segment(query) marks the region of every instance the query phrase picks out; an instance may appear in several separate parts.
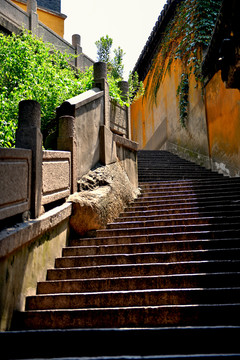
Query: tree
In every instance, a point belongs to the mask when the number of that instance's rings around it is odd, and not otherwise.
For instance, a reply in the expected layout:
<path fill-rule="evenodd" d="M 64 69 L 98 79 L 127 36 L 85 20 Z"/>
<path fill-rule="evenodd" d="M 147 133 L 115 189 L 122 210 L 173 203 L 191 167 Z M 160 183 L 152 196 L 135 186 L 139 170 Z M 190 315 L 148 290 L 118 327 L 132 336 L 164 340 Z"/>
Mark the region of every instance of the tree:
<path fill-rule="evenodd" d="M 97 61 L 102 61 L 107 63 L 108 75 L 109 90 L 110 96 L 116 100 L 121 105 L 125 105 L 129 106 L 132 101 L 143 95 L 144 91 L 143 82 L 139 81 L 138 74 L 135 72 L 134 74 L 130 73 L 128 81 L 129 83 L 129 92 L 127 101 L 123 101 L 121 98 L 121 94 L 120 90 L 117 85 L 119 81 L 123 80 L 123 75 L 124 69 L 123 58 L 125 54 L 123 50 L 119 47 L 113 50 L 114 54 L 113 60 L 111 57 L 111 48 L 114 40 L 107 35 L 105 37 L 101 37 L 100 40 L 96 41 L 95 43 L 97 47 Z"/>
<path fill-rule="evenodd" d="M 97 41 L 95 43 L 97 47 L 97 61 L 101 61 L 107 63 L 108 73 L 111 76 L 116 80 L 122 80 L 123 78 L 124 65 L 123 64 L 123 57 L 125 54 L 123 50 L 119 47 L 113 51 L 115 55 L 113 59 L 111 59 L 111 50 L 113 42 L 113 41 L 114 40 L 107 35 L 104 37 L 102 37 Z"/>
<path fill-rule="evenodd" d="M 97 47 L 97 61 L 101 61 L 107 63 L 111 62 L 110 61 L 110 54 L 113 41 L 107 34 L 106 37 L 101 37 L 100 40 L 96 41 L 95 44 Z"/>

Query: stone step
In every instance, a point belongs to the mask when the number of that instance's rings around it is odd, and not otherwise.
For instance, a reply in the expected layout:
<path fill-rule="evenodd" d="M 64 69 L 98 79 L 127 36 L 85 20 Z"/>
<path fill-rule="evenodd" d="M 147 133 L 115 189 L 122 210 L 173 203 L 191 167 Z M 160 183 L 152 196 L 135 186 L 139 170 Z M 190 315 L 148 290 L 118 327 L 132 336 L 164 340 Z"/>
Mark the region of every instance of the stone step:
<path fill-rule="evenodd" d="M 109 229 L 131 228 L 144 227 L 161 226 L 166 227 L 184 225 L 211 224 L 215 224 L 221 222 L 229 223 L 233 224 L 237 223 L 238 225 L 240 222 L 240 216 L 236 215 L 234 216 L 231 214 L 223 216 L 216 216 L 214 213 L 214 216 L 210 216 L 188 217 L 187 216 L 177 219 L 159 219 L 157 218 L 152 220 L 148 220 L 142 221 L 143 220 L 136 221 L 136 220 L 121 222 L 117 222 L 109 223 L 106 228 Z"/>
<path fill-rule="evenodd" d="M 71 309 L 32 311 L 28 311 L 24 313 L 18 313 L 18 318 L 16 322 L 20 328 L 33 329 L 92 328 L 127 328 L 132 327 L 137 328 L 167 326 L 203 326 L 207 324 L 210 326 L 222 326 L 226 325 L 233 326 L 239 324 L 239 317 L 235 315 L 240 313 L 240 303 L 233 304 L 219 304 L 169 305 L 142 307 L 125 307 L 86 309 Z"/>
<path fill-rule="evenodd" d="M 216 184 L 216 186 L 220 186 L 222 184 L 231 184 L 235 185 L 240 183 L 240 177 L 236 177 L 232 178 L 228 177 L 223 177 L 211 179 L 211 176 L 206 179 L 192 180 L 194 179 L 185 179 L 173 181 L 169 180 L 165 181 L 157 181 L 142 182 L 144 183 L 139 182 L 139 187 L 146 190 L 150 189 L 159 188 L 167 188 L 165 189 L 173 188 L 171 189 L 177 188 L 181 188 L 192 187 L 196 188 Z"/>
<path fill-rule="evenodd" d="M 70 246 L 77 246 L 81 244 L 83 246 L 93 246 L 123 244 L 148 243 L 147 242 L 177 241 L 194 240 L 207 240 L 216 239 L 233 238 L 240 239 L 240 229 L 235 229 L 217 229 L 214 231 L 207 230 L 205 231 L 186 231 L 180 232 L 148 234 L 132 235 L 113 236 L 107 237 L 102 236 L 87 238 L 76 238 L 70 240 Z"/>
<path fill-rule="evenodd" d="M 154 210 L 147 209 L 143 211 L 138 210 L 126 209 L 125 212 L 121 213 L 119 217 L 115 222 L 124 220 L 124 218 L 132 218 L 134 221 L 134 215 L 139 219 L 145 216 L 157 216 L 160 218 L 167 218 L 165 219 L 180 217 L 185 216 L 191 217 L 189 216 L 202 215 L 206 215 L 211 216 L 216 213 L 216 215 L 221 214 L 230 213 L 230 214 L 235 212 L 238 214 L 240 210 L 240 204 L 224 204 L 218 203 L 220 204 L 214 206 L 210 205 L 206 205 L 202 206 L 189 204 L 183 208 L 173 208 L 169 207 L 166 209 L 162 207 L 159 207 Z"/>
<path fill-rule="evenodd" d="M 159 198 L 155 197 L 144 197 L 138 199 L 129 206 L 129 209 L 138 207 L 143 206 L 149 206 L 147 207 L 158 205 L 158 206 L 163 205 L 167 205 L 172 204 L 173 206 L 177 205 L 186 204 L 216 204 L 220 202 L 229 203 L 231 202 L 236 203 L 240 203 L 240 191 L 234 192 L 229 193 L 225 192 L 222 194 L 214 194 L 202 196 L 198 196 L 193 194 L 188 196 L 181 196 L 183 195 L 175 196 L 163 196 Z"/>
<path fill-rule="evenodd" d="M 140 212 L 153 210 L 156 211 L 162 210 L 163 213 L 171 211 L 175 208 L 175 211 L 184 211 L 184 209 L 196 208 L 200 209 L 205 208 L 211 209 L 218 208 L 222 207 L 229 208 L 238 206 L 239 208 L 240 203 L 238 199 L 229 199 L 226 197 L 225 199 L 221 198 L 222 199 L 212 199 L 212 201 L 208 201 L 208 198 L 203 201 L 198 199 L 190 201 L 182 202 L 169 201 L 165 204 L 163 200 L 161 203 L 152 203 L 142 204 L 133 203 L 130 207 L 129 205 L 128 211 L 133 212 Z"/>
<path fill-rule="evenodd" d="M 206 181 L 209 177 L 209 175 L 191 174 L 192 175 L 185 173 L 187 174 L 180 174 L 172 175 L 170 176 L 166 174 L 165 176 L 162 174 L 161 173 L 157 174 L 154 175 L 154 174 L 149 173 L 145 175 L 147 176 L 142 175 L 138 178 L 140 182 L 159 181 L 163 181 L 187 179 L 191 179 L 195 180 L 202 179 L 206 179 Z M 211 176 L 211 179 L 218 179 L 219 174 L 214 177 L 215 176 Z"/>
<path fill-rule="evenodd" d="M 214 224 L 193 224 L 187 225 L 183 224 L 178 225 L 160 226 L 138 227 L 130 228 L 108 229 L 103 229 L 97 231 L 98 236 L 103 237 L 126 236 L 130 236 L 155 234 L 159 234 L 169 236 L 167 235 L 178 233 L 182 234 L 187 233 L 194 233 L 210 231 L 208 232 L 214 232 L 218 230 L 223 230 L 238 229 L 239 227 L 237 222 L 233 223 L 229 222 L 226 219 L 226 222 L 217 222 Z"/>
<path fill-rule="evenodd" d="M 37 294 L 71 293 L 93 292 L 112 291 L 135 290 L 160 289 L 179 288 L 209 288 L 232 287 L 238 287 L 240 283 L 240 272 L 234 272 L 228 273 L 220 272 L 218 273 L 204 273 L 182 274 L 147 276 L 140 276 L 109 278 L 100 278 L 72 280 L 55 280 L 39 282 L 37 288 Z"/>
<path fill-rule="evenodd" d="M 231 249 L 219 249 L 197 250 L 162 252 L 141 253 L 133 254 L 120 254 L 77 256 L 72 256 L 57 258 L 55 261 L 55 267 L 58 268 L 83 267 L 87 266 L 110 265 L 133 264 L 156 263 L 162 263 L 167 262 L 167 263 L 180 261 L 194 261 L 217 260 L 240 260 L 240 248 L 235 248 Z"/>
<path fill-rule="evenodd" d="M 238 303 L 240 296 L 240 288 L 224 288 L 206 288 L 166 289 L 134 290 L 97 292 L 79 293 L 57 294 L 29 296 L 26 300 L 26 310 L 39 310 L 62 309 L 100 308 L 123 307 L 171 305 L 207 304 L 225 304 Z"/>
<path fill-rule="evenodd" d="M 192 208 L 192 212 L 188 212 L 185 208 L 186 212 L 181 212 L 169 213 L 162 214 L 162 211 L 150 211 L 135 213 L 134 212 L 130 213 L 126 212 L 121 214 L 122 215 L 113 222 L 109 224 L 124 223 L 132 221 L 134 222 L 140 221 L 165 220 L 172 220 L 181 219 L 186 217 L 187 219 L 205 217 L 209 218 L 213 217 L 213 211 L 208 211 L 204 209 L 200 212 L 193 209 Z M 232 215 L 234 217 L 240 215 L 240 206 L 230 210 L 227 208 L 218 207 L 220 208 L 214 212 L 214 218 L 218 218 L 223 216 L 228 218 Z"/>
<path fill-rule="evenodd" d="M 182 261 L 166 263 L 154 263 L 132 264 L 106 265 L 83 267 L 57 268 L 47 270 L 47 280 L 56 280 L 79 279 L 106 278 L 111 278 L 143 276 L 168 275 L 173 274 L 184 274 L 205 273 L 228 272 L 238 272 L 240 267 L 240 260 L 203 260 L 201 261 Z"/>
<path fill-rule="evenodd" d="M 234 184 L 225 184 L 225 186 L 222 184 L 219 186 L 213 184 L 212 186 L 208 185 L 204 187 L 200 187 L 196 188 L 193 187 L 179 188 L 168 189 L 159 187 L 159 188 L 152 189 L 146 190 L 142 190 L 142 192 L 139 196 L 138 199 L 143 199 L 146 197 L 155 197 L 159 198 L 162 196 L 166 197 L 167 196 L 182 196 L 187 195 L 185 196 L 198 195 L 202 195 L 209 194 L 207 195 L 216 194 L 221 194 L 227 191 L 229 193 L 233 193 L 234 191 L 239 192 L 239 188 L 240 184 L 232 185 Z"/>
<path fill-rule="evenodd" d="M 239 353 L 239 345 L 237 340 L 240 335 L 240 328 L 236 326 L 215 326 L 191 327 L 167 327 L 128 329 L 119 329 L 115 328 L 105 329 L 61 329 L 22 331 L 14 331 L 0 332 L 0 340 L 2 353 L 6 359 L 57 359 L 88 359 L 93 356 L 97 360 L 135 360 L 138 356 L 142 359 L 156 359 L 160 354 L 167 360 L 169 355 L 171 359 L 181 359 L 192 355 L 195 360 L 199 358 L 204 359 L 209 353 L 211 358 L 219 355 L 222 360 L 223 354 L 227 354 L 227 359 Z M 23 346 L 23 344 L 31 344 L 31 346 Z M 94 344 L 94 346 L 89 346 L 89 344 Z"/>
<path fill-rule="evenodd" d="M 79 246 L 70 246 L 63 248 L 62 255 L 63 257 L 72 256 L 100 255 L 115 254 L 125 254 L 157 252 L 163 252 L 180 251 L 187 250 L 191 251 L 196 250 L 224 249 L 235 248 L 240 248 L 240 239 L 234 239 L 228 238 L 226 239 L 199 240 L 172 241 L 152 242 L 143 243 L 123 244 L 104 245 L 92 246 L 81 246 L 81 238 L 79 241 Z"/>

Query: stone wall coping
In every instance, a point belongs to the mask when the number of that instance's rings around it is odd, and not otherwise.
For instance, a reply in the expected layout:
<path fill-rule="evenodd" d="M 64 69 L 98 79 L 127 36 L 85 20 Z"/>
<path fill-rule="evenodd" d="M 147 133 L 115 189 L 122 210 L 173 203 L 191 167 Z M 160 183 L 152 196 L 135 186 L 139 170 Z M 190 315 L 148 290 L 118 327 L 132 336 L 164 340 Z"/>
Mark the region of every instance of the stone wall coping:
<path fill-rule="evenodd" d="M 43 150 L 43 160 L 52 160 L 63 159 L 71 159 L 71 152 L 67 151 L 63 151 L 47 150 Z"/>
<path fill-rule="evenodd" d="M 96 88 L 94 88 L 74 97 L 67 100 L 62 103 L 57 109 L 57 117 L 59 118 L 67 115 L 75 117 L 76 110 L 81 107 L 98 99 L 104 96 L 104 91 L 102 91 L 98 88 L 94 87 Z"/>
<path fill-rule="evenodd" d="M 138 143 L 128 139 L 116 134 L 113 134 L 113 140 L 119 145 L 134 151 L 138 151 Z"/>
<path fill-rule="evenodd" d="M 68 100 L 63 103 L 67 103 L 66 102 L 73 106 L 75 106 L 76 109 L 84 105 L 97 99 L 102 96 L 105 93 L 98 88 L 94 88 L 92 89 L 87 91 Z"/>
<path fill-rule="evenodd" d="M 8 256 L 19 248 L 23 246 L 32 241 L 39 236 L 59 224 L 70 216 L 72 212 L 72 203 L 66 203 L 62 205 L 51 210 L 47 212 L 41 216 L 39 218 L 22 223 L 16 224 L 14 227 L 6 229 L 0 232 L 0 258 Z"/>

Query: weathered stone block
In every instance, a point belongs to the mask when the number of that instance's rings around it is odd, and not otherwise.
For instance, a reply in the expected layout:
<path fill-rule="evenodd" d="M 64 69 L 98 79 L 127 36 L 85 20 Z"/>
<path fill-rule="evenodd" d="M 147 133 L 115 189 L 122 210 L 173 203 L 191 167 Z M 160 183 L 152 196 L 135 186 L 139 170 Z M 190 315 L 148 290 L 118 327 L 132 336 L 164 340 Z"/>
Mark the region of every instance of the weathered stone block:
<path fill-rule="evenodd" d="M 73 214 L 70 220 L 70 225 L 77 234 L 82 235 L 89 231 L 104 228 L 106 224 L 114 220 L 123 211 L 125 207 L 137 197 L 138 193 L 138 189 L 134 188 L 130 182 L 126 173 L 123 168 L 119 163 L 117 163 L 98 168 L 94 171 L 91 171 L 79 181 L 79 188 L 80 192 L 74 194 L 69 197 L 68 201 L 73 203 Z"/>

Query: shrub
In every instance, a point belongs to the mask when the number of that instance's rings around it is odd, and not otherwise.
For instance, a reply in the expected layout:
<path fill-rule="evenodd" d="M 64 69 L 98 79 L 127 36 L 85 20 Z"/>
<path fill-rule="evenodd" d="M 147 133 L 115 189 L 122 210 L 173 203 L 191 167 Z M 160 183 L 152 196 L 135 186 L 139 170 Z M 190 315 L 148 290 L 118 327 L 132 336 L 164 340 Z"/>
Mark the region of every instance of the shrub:
<path fill-rule="evenodd" d="M 92 88 L 93 78 L 93 69 L 91 68 L 84 72 L 76 71 L 69 65 L 70 54 L 63 54 L 55 49 L 52 44 L 45 43 L 40 39 L 25 31 L 20 35 L 5 36 L 0 33 L 0 135 L 0 146 L 5 147 L 10 147 L 14 146 L 15 140 L 15 131 L 17 127 L 18 117 L 18 105 L 21 100 L 28 99 L 32 99 L 38 101 L 41 106 L 41 114 L 42 120 L 41 129 L 45 136 L 54 129 L 49 130 L 49 124 L 55 116 L 55 109 L 65 100 Z"/>

